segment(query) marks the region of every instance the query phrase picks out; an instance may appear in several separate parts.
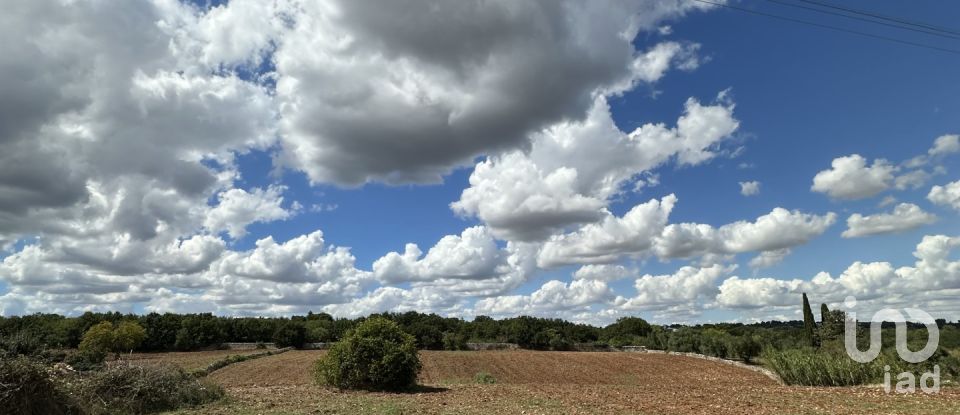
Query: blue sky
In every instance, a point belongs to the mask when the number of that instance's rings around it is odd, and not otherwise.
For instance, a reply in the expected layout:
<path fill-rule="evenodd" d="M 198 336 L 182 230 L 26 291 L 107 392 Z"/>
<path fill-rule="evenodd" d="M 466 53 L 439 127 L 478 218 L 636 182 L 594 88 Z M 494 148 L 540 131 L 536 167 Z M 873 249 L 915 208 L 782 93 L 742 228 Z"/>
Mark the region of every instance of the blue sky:
<path fill-rule="evenodd" d="M 948 300 L 960 287 L 958 198 L 960 155 L 954 153 L 960 108 L 957 55 L 762 17 L 693 1 L 516 8 L 514 14 L 540 23 L 562 14 L 561 33 L 584 33 L 580 44 L 541 35 L 521 22 L 471 3 L 478 32 L 440 24 L 444 9 L 419 22 L 416 2 L 394 11 L 345 6 L 332 26 L 309 26 L 330 18 L 322 7 L 288 8 L 238 1 L 163 8 L 149 2 L 117 11 L 82 5 L 74 14 L 53 12 L 49 19 L 99 18 L 141 7 L 158 29 L 138 41 L 172 46 L 141 53 L 104 52 L 109 69 L 86 61 L 92 71 L 132 80 L 131 97 L 38 65 L 71 62 L 68 46 L 24 47 L 8 59 L 41 54 L 36 68 L 52 86 L 73 86 L 84 99 L 22 97 L 42 118 L 10 130 L 0 145 L 51 161 L 43 142 L 62 143 L 80 197 L 45 198 L 0 193 L 0 244 L 7 244 L 0 274 L 0 308 L 6 314 L 37 311 L 53 300 L 59 312 L 117 308 L 135 311 L 209 311 L 225 314 L 290 314 L 312 309 L 347 315 L 411 309 L 459 316 L 533 314 L 600 323 L 632 313 L 661 322 L 794 318 L 798 291 L 811 291 L 820 301 L 838 304 L 847 294 L 869 299 L 867 307 L 915 305 L 951 319 L 960 318 L 960 310 Z M 684 149 L 650 164 L 626 162 L 614 192 L 584 182 L 554 203 L 594 203 L 578 214 L 591 216 L 532 231 L 518 204 L 501 213 L 490 197 L 515 193 L 502 181 L 463 212 L 452 209 L 482 163 L 508 173 L 510 155 L 533 161 L 545 176 L 549 171 L 549 133 L 586 119 L 602 97 L 621 136 L 652 123 L 674 128 L 689 98 L 723 115 L 705 120 L 721 132 L 703 148 L 710 156 L 692 163 L 680 162 Z M 589 257 L 549 257 L 544 247 L 605 221 L 624 217 L 634 207 L 673 194 L 679 199 L 655 233 L 643 236 L 656 219 L 647 216 L 641 229 L 623 228 L 634 248 L 623 249 L 579 239 Z M 829 171 L 834 160 L 856 154 L 889 170 L 880 190 L 848 196 L 810 189 L 818 173 Z M 729 5 L 960 50 L 959 42 L 759 1 L 731 1 Z M 945 2 L 849 1 L 843 5 L 950 28 L 960 5 Z M 660 231 L 666 224 L 702 224 L 738 240 L 690 240 L 707 247 L 690 256 L 670 252 Z M 884 225 L 859 237 L 842 237 L 850 215 L 883 216 Z M 115 139 L 142 150 L 129 164 L 98 155 Z M 574 153 L 567 161 L 579 180 L 607 162 Z M 949 259 L 929 268 L 916 264 L 925 237 Z M 465 241 L 467 228 L 477 229 L 478 239 L 430 255 L 426 253 L 448 234 Z M 211 183 L 197 193 L 174 177 L 184 161 L 201 167 L 186 181 Z M 583 268 L 623 266 L 624 277 L 574 277 Z M 639 15 L 631 42 L 618 41 L 611 25 Z M 768 229 L 758 224 L 777 207 L 793 213 Z M 386 264 L 390 251 L 401 257 L 410 242 L 426 255 Z M 80 28 L 92 49 L 111 46 L 92 28 Z M 157 132 L 129 133 L 128 125 L 144 125 L 136 116 L 158 121 Z M 416 26 L 435 24 L 450 42 L 425 37 Z M 357 44 L 351 53 L 333 48 L 335 36 L 350 36 Z M 898 190 L 897 178 L 919 169 L 928 175 Z M 750 259 L 779 250 L 781 260 L 758 268 Z M 570 132 L 586 148 L 609 138 Z M 759 194 L 742 196 L 739 182 L 759 181 Z M 456 120 L 499 114 L 483 123 L 461 128 Z M 630 72 L 628 61 L 647 57 L 646 72 Z M 498 105 L 485 108 L 486 92 L 502 89 Z M 422 104 L 399 99 L 413 83 Z M 77 137 L 46 137 L 53 125 Z M 271 252 L 256 241 L 271 237 L 279 248 Z M 429 120 L 447 109 L 447 127 Z M 633 191 L 636 182 L 651 177 L 659 182 Z M 206 243 L 194 252 L 183 247 L 186 240 Z M 295 247 L 293 243 L 318 230 L 323 234 Z M 893 209 L 903 202 L 915 207 L 910 215 Z M 7 19 L 30 19 L 26 6 Z M 830 281 L 810 282 L 818 272 L 829 272 Z M 631 87 L 613 87 L 623 75 L 631 78 Z M 42 192 L 42 180 L 18 186 Z M 854 182 L 865 176 L 855 171 L 840 182 Z M 902 164 L 918 155 L 927 157 L 921 164 Z M 526 68 L 543 76 L 521 79 Z M 857 261 L 872 267 L 847 270 Z M 340 258 L 337 267 L 318 265 Z M 551 73 L 563 82 L 548 84 Z M 350 248 L 335 255 L 332 246 Z"/>

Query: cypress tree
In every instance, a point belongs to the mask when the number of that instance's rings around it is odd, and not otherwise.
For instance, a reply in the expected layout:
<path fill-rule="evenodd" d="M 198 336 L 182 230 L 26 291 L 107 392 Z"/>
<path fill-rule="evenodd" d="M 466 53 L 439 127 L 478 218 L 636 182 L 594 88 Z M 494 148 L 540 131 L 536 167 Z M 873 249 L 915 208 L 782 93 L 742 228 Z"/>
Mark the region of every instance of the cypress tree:
<path fill-rule="evenodd" d="M 803 303 L 804 331 L 804 335 L 811 346 L 816 347 L 815 330 L 815 318 L 808 300 L 806 293 L 802 293 Z"/>

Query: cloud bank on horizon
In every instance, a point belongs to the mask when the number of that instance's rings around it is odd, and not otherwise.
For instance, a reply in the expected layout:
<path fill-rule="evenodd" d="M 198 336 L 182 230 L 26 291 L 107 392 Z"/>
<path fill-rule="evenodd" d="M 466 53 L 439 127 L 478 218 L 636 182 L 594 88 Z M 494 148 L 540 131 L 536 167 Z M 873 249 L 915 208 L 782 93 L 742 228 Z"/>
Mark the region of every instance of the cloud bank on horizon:
<path fill-rule="evenodd" d="M 716 206 L 683 205 L 692 188 L 667 184 L 661 176 L 675 170 L 704 175 L 732 163 L 757 142 L 732 84 L 660 110 L 674 115 L 624 128 L 623 107 L 648 91 L 655 97 L 662 81 L 680 72 L 692 77 L 713 59 L 709 48 L 663 28 L 717 12 L 708 4 L 689 0 L 569 1 L 357 2 L 353 1 L 235 0 L 213 7 L 168 0 L 111 3 L 34 0 L 8 3 L 0 17 L 0 36 L 11 41 L 0 60 L 0 310 L 4 315 L 38 312 L 80 313 L 86 310 L 205 312 L 233 315 L 274 315 L 323 311 L 342 316 L 411 310 L 457 316 L 534 314 L 598 323 L 637 314 L 662 322 L 793 318 L 801 291 L 833 305 L 854 294 L 865 307 L 909 304 L 952 319 L 960 313 L 960 233 L 952 227 L 960 210 L 960 181 L 949 167 L 960 152 L 960 136 L 947 132 L 923 139 L 925 149 L 915 154 L 892 153 L 901 163 L 823 147 L 833 160 L 804 173 L 807 185 L 785 190 L 747 162 L 740 163 L 741 179 L 727 181 L 728 202 L 744 208 L 697 220 Z M 274 232 L 288 222 L 339 209 L 338 200 L 316 203 L 317 188 L 364 195 L 383 187 L 405 187 L 414 193 L 437 186 L 454 192 L 451 200 L 422 199 L 443 206 L 465 226 L 439 231 L 430 244 L 408 242 L 361 262 L 354 253 L 364 248 L 338 246 L 319 225 L 285 238 Z M 805 275 L 769 275 L 793 255 L 823 239 L 866 245 L 885 235 L 907 240 L 913 262 L 842 258 L 848 266 Z M 830 203 L 821 209 L 791 206 L 783 191 Z M 245 161 L 260 154 L 269 158 L 269 168 L 252 168 Z M 460 172 L 467 178 L 464 188 L 449 178 Z M 368 200 L 390 213 L 390 200 Z M 371 224 L 356 217 L 356 228 Z"/>

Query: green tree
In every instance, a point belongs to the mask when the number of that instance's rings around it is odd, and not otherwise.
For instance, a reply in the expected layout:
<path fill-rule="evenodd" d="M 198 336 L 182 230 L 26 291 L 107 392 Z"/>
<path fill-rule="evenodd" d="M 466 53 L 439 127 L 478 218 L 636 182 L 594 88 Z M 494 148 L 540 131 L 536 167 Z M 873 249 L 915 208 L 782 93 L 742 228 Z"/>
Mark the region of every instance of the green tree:
<path fill-rule="evenodd" d="M 730 353 L 730 344 L 732 340 L 732 336 L 727 333 L 717 329 L 710 328 L 703 331 L 701 335 L 702 337 L 700 349 L 705 354 L 722 358 L 726 358 Z"/>
<path fill-rule="evenodd" d="M 407 390 L 415 386 L 417 376 L 421 368 L 416 346 L 416 339 L 411 335 L 401 330 L 397 324 L 383 317 L 374 317 L 364 321 L 331 348 L 325 356 L 316 362 L 316 379 L 319 383 L 343 389 L 386 390 Z"/>
<path fill-rule="evenodd" d="M 112 323 L 108 321 L 102 321 L 93 326 L 85 332 L 79 346 L 80 351 L 87 352 L 104 352 L 111 351 L 115 342 L 114 337 L 114 328 Z"/>
<path fill-rule="evenodd" d="M 465 336 L 459 333 L 453 332 L 444 332 L 443 335 L 443 346 L 444 350 L 467 350 L 467 340 Z"/>
<path fill-rule="evenodd" d="M 436 326 L 428 324 L 421 321 L 419 321 L 405 327 L 405 331 L 415 337 L 419 348 L 421 349 L 434 350 L 443 350 L 442 333 Z"/>
<path fill-rule="evenodd" d="M 670 337 L 667 343 L 667 347 L 670 351 L 694 353 L 701 353 L 701 338 L 699 330 L 689 327 L 682 327 L 670 333 Z"/>
<path fill-rule="evenodd" d="M 802 293 L 804 325 L 804 336 L 809 345 L 813 347 L 817 347 L 817 342 L 815 333 L 816 327 L 815 319 L 806 293 Z"/>
<path fill-rule="evenodd" d="M 312 320 L 308 314 L 308 320 L 305 324 L 306 332 L 306 338 L 307 342 L 315 343 L 318 342 L 330 342 L 334 341 L 332 327 L 333 329 L 333 321 L 315 317 L 319 315 L 314 315 Z"/>
<path fill-rule="evenodd" d="M 146 330 L 136 322 L 132 321 L 121 321 L 113 331 L 113 342 L 111 345 L 111 350 L 117 353 L 126 352 L 131 352 L 142 344 L 146 337 Z"/>
<path fill-rule="evenodd" d="M 822 344 L 832 341 L 839 340 L 843 336 L 846 314 L 841 310 L 829 310 L 826 304 L 822 304 L 821 309 L 821 323 L 819 333 L 819 340 Z"/>
<path fill-rule="evenodd" d="M 614 346 L 633 345 L 638 345 L 646 342 L 641 339 L 653 333 L 653 327 L 646 321 L 641 318 L 635 317 L 621 317 L 614 323 L 607 326 L 601 331 L 601 339 L 609 343 Z"/>
<path fill-rule="evenodd" d="M 185 351 L 205 347 L 214 346 L 223 342 L 227 338 L 227 334 L 224 329 L 225 320 L 208 313 L 200 314 L 186 315 L 181 321 L 181 327 L 176 333 L 174 346 L 177 349 Z"/>
<path fill-rule="evenodd" d="M 734 338 L 730 341 L 730 349 L 731 355 L 735 355 L 742 359 L 745 363 L 751 363 L 753 359 L 759 356 L 762 350 L 761 344 L 751 335 L 747 335 Z"/>
<path fill-rule="evenodd" d="M 272 340 L 278 348 L 292 347 L 301 348 L 305 342 L 306 338 L 306 328 L 302 322 L 290 320 L 292 321 L 286 321 L 280 325 L 274 333 Z"/>

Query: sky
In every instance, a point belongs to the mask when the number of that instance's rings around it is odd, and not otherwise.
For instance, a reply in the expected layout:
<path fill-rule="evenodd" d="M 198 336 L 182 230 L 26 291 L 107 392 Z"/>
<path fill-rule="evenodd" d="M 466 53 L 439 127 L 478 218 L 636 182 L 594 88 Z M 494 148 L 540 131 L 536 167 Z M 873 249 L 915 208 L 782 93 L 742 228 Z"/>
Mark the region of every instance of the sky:
<path fill-rule="evenodd" d="M 39 0 L 11 2 L 0 17 L 0 37 L 12 40 L 0 63 L 0 313 L 210 312 L 222 315 L 289 315 L 321 311 L 344 317 L 409 310 L 459 317 L 535 315 L 603 325 L 628 315 L 666 323 L 800 319 L 800 293 L 836 309 L 852 295 L 861 314 L 884 308 L 918 308 L 951 321 L 960 319 L 960 89 L 957 54 L 855 34 L 849 30 L 959 51 L 958 35 L 934 36 L 806 10 L 816 4 L 797 0 L 704 2 L 695 0 L 386 2 L 233 0 L 226 2 L 151 0 L 121 2 Z M 848 1 L 842 5 L 952 30 L 960 5 L 942 2 Z M 842 28 L 845 32 L 747 13 L 741 8 Z"/>

